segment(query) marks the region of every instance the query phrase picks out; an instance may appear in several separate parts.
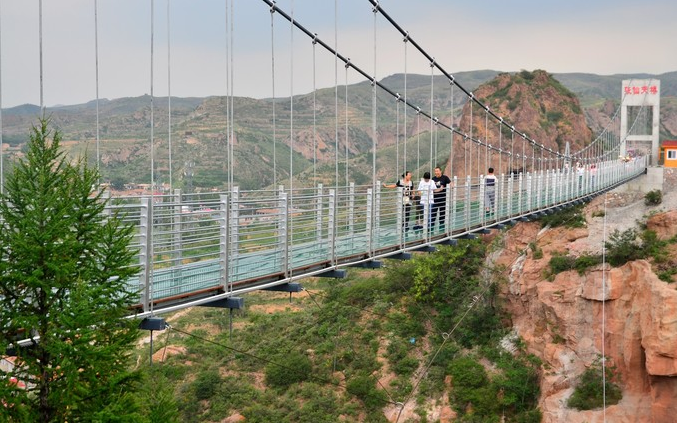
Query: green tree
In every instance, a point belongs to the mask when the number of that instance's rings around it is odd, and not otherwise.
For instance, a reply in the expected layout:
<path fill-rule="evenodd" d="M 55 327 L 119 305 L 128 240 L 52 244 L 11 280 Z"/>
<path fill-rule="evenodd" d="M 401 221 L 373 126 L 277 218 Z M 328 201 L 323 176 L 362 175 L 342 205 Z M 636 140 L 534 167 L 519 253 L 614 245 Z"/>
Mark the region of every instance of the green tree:
<path fill-rule="evenodd" d="M 129 290 L 128 279 L 138 271 L 133 264 L 134 252 L 129 248 L 133 227 L 124 224 L 118 216 L 104 214 L 105 201 L 95 189 L 99 175 L 82 160 L 68 161 L 60 147 L 61 133 L 49 130 L 49 119 L 42 118 L 31 130 L 26 156 L 18 162 L 6 180 L 5 192 L 0 198 L 0 346 L 3 351 L 12 344 L 16 345 L 17 365 L 3 380 L 16 380 L 26 384 L 25 390 L 0 380 L 0 396 L 6 404 L 0 407 L 0 421 L 70 421 L 138 421 L 143 419 L 134 391 L 138 388 L 138 374 L 128 370 L 128 357 L 138 333 L 137 323 L 123 319 L 137 295 Z M 16 340 L 30 338 L 30 345 L 19 347 Z"/>

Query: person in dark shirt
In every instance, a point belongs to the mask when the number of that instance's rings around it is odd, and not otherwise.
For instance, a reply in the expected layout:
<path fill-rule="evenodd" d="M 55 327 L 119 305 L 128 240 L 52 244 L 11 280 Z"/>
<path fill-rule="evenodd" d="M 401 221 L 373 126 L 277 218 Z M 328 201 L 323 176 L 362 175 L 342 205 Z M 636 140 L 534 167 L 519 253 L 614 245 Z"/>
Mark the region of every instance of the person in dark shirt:
<path fill-rule="evenodd" d="M 406 171 L 402 176 L 402 178 L 393 184 L 383 184 L 383 187 L 390 188 L 403 187 L 403 198 L 404 218 L 403 227 L 406 232 L 409 228 L 409 224 L 411 209 L 412 204 L 414 203 L 413 192 L 413 186 L 412 175 L 410 171 Z"/>
<path fill-rule="evenodd" d="M 487 215 L 493 213 L 494 209 L 495 196 L 496 184 L 496 177 L 494 174 L 494 170 L 491 166 L 488 170 L 488 173 L 485 177 L 485 208 Z"/>
<path fill-rule="evenodd" d="M 432 206 L 431 224 L 431 228 L 434 228 L 435 221 L 439 219 L 439 226 L 440 232 L 444 232 L 445 228 L 446 198 L 446 190 L 447 186 L 451 186 L 451 181 L 449 177 L 443 174 L 440 167 L 436 167 L 434 170 L 434 176 L 432 179 L 435 185 L 434 196 L 434 202 Z"/>

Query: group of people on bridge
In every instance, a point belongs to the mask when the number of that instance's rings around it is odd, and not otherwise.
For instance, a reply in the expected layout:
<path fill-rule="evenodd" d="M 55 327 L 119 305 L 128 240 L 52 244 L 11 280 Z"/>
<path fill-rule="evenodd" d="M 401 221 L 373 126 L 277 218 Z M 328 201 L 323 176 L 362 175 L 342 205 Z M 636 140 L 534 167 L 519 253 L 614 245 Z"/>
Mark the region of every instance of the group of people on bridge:
<path fill-rule="evenodd" d="M 396 188 L 401 187 L 403 191 L 403 200 L 404 216 L 403 227 L 405 232 L 409 230 L 412 211 L 413 207 L 415 214 L 415 221 L 412 227 L 413 231 L 422 230 L 424 221 L 428 221 L 428 230 L 432 232 L 437 221 L 439 232 L 445 232 L 445 220 L 447 196 L 447 187 L 453 186 L 450 177 L 443 174 L 442 169 L 438 166 L 434 168 L 434 174 L 431 178 L 430 172 L 425 172 L 415 190 L 411 171 L 406 171 L 396 183 L 382 185 L 386 188 Z M 488 215 L 492 212 L 495 198 L 496 179 L 493 168 L 489 168 L 484 180 L 485 188 L 485 210 Z M 427 219 L 423 219 L 427 209 Z"/>

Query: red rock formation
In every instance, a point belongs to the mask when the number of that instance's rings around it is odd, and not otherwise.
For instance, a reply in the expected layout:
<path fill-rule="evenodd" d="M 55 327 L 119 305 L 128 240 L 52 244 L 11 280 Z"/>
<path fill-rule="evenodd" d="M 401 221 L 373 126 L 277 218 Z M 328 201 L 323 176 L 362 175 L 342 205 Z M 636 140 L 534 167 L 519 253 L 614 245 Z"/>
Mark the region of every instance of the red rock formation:
<path fill-rule="evenodd" d="M 606 422 L 677 422 L 677 326 L 677 293 L 673 286 L 658 279 L 647 261 L 639 260 L 614 269 L 598 266 L 583 276 L 574 271 L 560 273 L 550 282 L 543 277 L 553 251 L 565 251 L 572 240 L 587 236 L 587 230 L 568 230 L 557 228 L 546 232 L 537 240 L 544 257 L 535 261 L 527 244 L 535 242 L 539 231 L 537 224 L 531 223 L 518 226 L 510 231 L 500 263 L 511 265 L 510 281 L 504 292 L 509 304 L 515 330 L 525 340 L 529 351 L 542 358 L 544 365 L 541 405 L 544 422 L 602 422 L 605 416 L 602 410 L 580 411 L 567 408 L 566 403 L 580 374 L 597 358 L 604 354 L 617 369 L 624 398 L 617 404 L 606 408 Z M 657 229 L 662 236 L 669 237 L 677 233 L 677 220 L 672 212 L 650 218 L 649 227 Z"/>

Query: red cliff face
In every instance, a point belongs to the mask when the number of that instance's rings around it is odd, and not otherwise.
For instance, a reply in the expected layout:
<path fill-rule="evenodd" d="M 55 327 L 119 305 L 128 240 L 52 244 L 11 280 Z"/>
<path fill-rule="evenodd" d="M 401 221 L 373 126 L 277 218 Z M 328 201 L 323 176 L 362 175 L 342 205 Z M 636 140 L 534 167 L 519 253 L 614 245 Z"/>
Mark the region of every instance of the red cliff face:
<path fill-rule="evenodd" d="M 617 369 L 624 398 L 617 404 L 606 408 L 607 422 L 673 422 L 677 420 L 677 339 L 677 292 L 673 286 L 658 279 L 648 262 L 643 260 L 628 263 L 618 268 L 597 267 L 581 276 L 575 271 L 559 273 L 552 281 L 545 280 L 543 274 L 553 253 L 557 251 L 567 251 L 571 242 L 588 236 L 588 229 L 569 230 L 558 228 L 542 233 L 537 242 L 538 223 L 529 223 L 514 228 L 507 236 L 505 252 L 499 261 L 510 266 L 510 281 L 504 292 L 512 314 L 515 331 L 525 340 L 529 350 L 544 361 L 541 406 L 544 422 L 602 422 L 603 410 L 581 411 L 567 408 L 566 403 L 573 390 L 578 377 L 594 360 L 604 354 Z M 649 219 L 649 227 L 660 227 L 664 237 L 673 236 L 677 231 L 677 215 L 668 220 L 666 212 Z M 518 256 L 519 251 L 529 250 L 528 243 L 536 241 L 544 257 L 536 261 L 530 251 L 526 255 Z"/>

